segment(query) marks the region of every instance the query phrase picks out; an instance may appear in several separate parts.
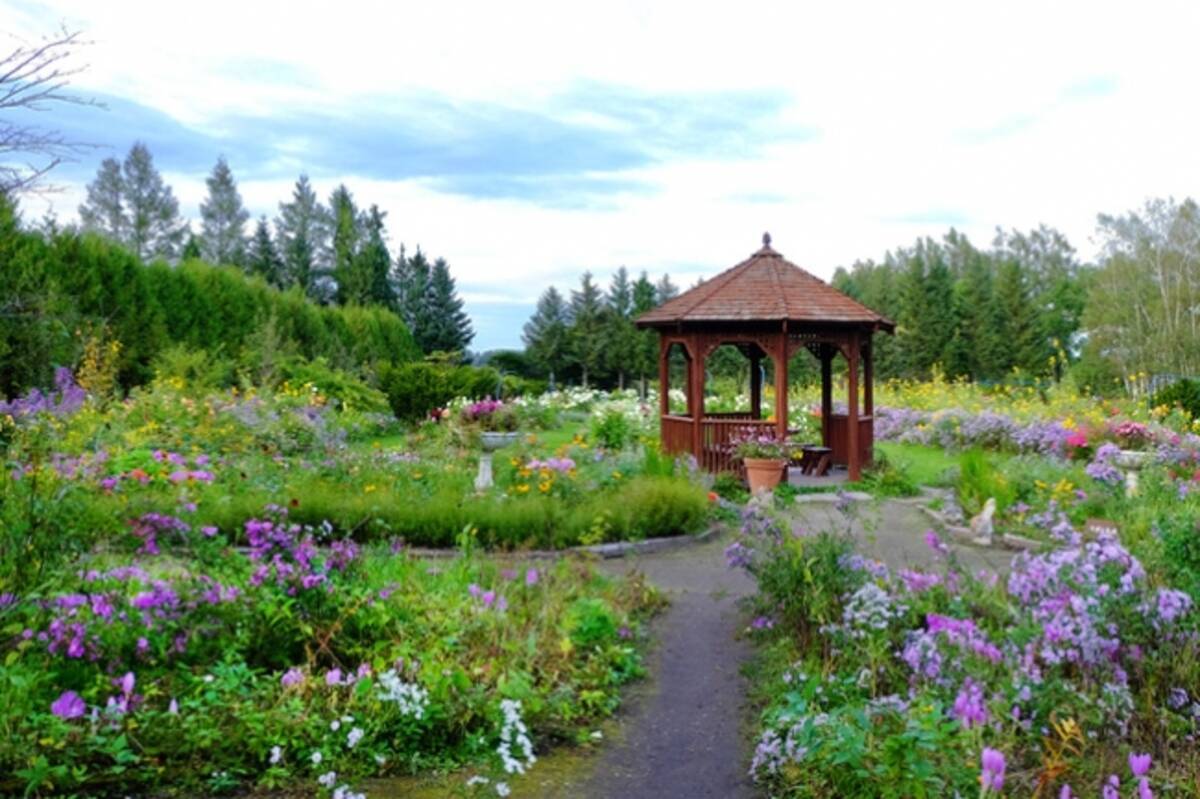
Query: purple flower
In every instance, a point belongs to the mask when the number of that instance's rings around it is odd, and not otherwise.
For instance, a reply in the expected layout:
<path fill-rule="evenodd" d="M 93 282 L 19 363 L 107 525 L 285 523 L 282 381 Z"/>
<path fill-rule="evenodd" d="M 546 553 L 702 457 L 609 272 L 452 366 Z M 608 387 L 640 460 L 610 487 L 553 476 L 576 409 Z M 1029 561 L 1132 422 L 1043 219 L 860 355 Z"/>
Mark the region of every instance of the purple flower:
<path fill-rule="evenodd" d="M 302 684 L 305 679 L 303 672 L 299 668 L 293 667 L 287 670 L 281 677 L 281 684 L 285 687 L 291 687 Z"/>
<path fill-rule="evenodd" d="M 774 626 L 774 622 L 769 617 L 763 616 L 757 616 L 751 623 L 751 628 L 757 630 L 770 629 Z"/>
<path fill-rule="evenodd" d="M 83 700 L 76 692 L 68 690 L 62 693 L 51 705 L 52 713 L 62 719 L 68 720 L 82 717 L 86 711 L 86 706 Z"/>
<path fill-rule="evenodd" d="M 962 687 L 953 704 L 952 714 L 965 729 L 985 725 L 988 715 L 983 696 L 982 687 L 968 676 L 964 681 Z"/>
<path fill-rule="evenodd" d="M 531 587 L 537 584 L 539 580 L 539 571 L 535 568 L 529 568 L 526 573 L 525 578 L 525 583 L 527 587 Z"/>
<path fill-rule="evenodd" d="M 1070 786 L 1065 784 L 1059 794 L 1059 799 L 1075 799 L 1075 796 Z"/>
<path fill-rule="evenodd" d="M 1120 799 L 1119 794 L 1119 778 L 1114 774 L 1109 777 L 1102 789 L 1101 795 L 1103 799 Z"/>
<path fill-rule="evenodd" d="M 200 527 L 200 532 L 206 537 L 212 538 L 216 536 L 218 532 L 218 528 L 216 526 L 209 525 Z"/>
<path fill-rule="evenodd" d="M 928 547 L 935 552 L 943 555 L 949 553 L 949 548 L 941 539 L 936 532 L 932 530 L 928 530 L 925 534 L 925 542 Z"/>
<path fill-rule="evenodd" d="M 1130 752 L 1128 759 L 1129 767 L 1134 777 L 1142 777 L 1146 775 L 1150 769 L 1152 760 L 1151 755 L 1147 753 L 1139 754 Z"/>
<path fill-rule="evenodd" d="M 1006 762 L 1004 755 L 1000 751 L 986 747 L 982 750 L 981 759 L 982 770 L 981 779 L 984 790 L 1000 792 L 1003 787 L 1005 778 Z"/>
<path fill-rule="evenodd" d="M 336 686 L 342 683 L 342 673 L 340 669 L 335 668 L 328 671 L 325 676 L 325 682 L 327 686 Z"/>

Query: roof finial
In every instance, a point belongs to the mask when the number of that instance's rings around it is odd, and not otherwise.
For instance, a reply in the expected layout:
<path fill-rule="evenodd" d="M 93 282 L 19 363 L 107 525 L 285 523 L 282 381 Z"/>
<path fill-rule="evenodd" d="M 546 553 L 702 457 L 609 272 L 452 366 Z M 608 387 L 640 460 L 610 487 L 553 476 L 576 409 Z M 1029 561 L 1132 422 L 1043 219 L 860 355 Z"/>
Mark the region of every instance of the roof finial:
<path fill-rule="evenodd" d="M 765 248 L 769 248 L 771 244 L 771 237 L 769 232 L 764 232 L 762 238 L 763 245 Z"/>

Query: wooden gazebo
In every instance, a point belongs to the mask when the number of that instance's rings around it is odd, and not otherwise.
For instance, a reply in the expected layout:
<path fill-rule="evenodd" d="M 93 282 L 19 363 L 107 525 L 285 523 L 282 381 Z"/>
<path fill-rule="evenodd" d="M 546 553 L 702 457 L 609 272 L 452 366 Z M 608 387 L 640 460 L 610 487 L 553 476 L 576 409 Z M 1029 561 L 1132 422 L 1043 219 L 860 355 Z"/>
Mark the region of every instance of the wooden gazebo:
<path fill-rule="evenodd" d="M 895 324 L 782 257 L 770 245 L 770 236 L 764 233 L 763 246 L 748 259 L 637 318 L 637 326 L 660 331 L 660 404 L 662 445 L 671 453 L 691 452 L 705 470 L 716 472 L 735 469 L 729 442 L 740 431 L 748 427 L 775 428 L 779 437 L 788 434 L 787 362 L 802 346 L 820 361 L 822 384 L 822 444 L 830 449 L 833 463 L 846 466 L 851 480 L 859 479 L 862 466 L 871 461 L 873 445 L 872 335 L 878 330 L 894 333 Z M 736 345 L 750 361 L 750 412 L 706 414 L 704 406 L 705 364 L 712 351 L 724 344 Z M 687 361 L 686 391 L 688 408 L 684 414 L 671 414 L 669 399 L 669 363 L 672 349 L 679 346 Z M 840 353 L 847 360 L 847 412 L 832 412 L 832 362 Z M 775 409 L 773 421 L 762 419 L 762 358 L 774 361 Z M 862 409 L 858 406 L 861 369 Z"/>

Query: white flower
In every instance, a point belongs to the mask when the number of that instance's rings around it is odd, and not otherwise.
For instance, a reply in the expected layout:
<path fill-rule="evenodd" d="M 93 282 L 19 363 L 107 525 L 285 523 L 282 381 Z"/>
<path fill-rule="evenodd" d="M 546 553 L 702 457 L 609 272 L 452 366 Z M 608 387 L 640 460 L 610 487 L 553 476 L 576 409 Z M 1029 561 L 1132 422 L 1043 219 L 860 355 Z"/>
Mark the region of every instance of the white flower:
<path fill-rule="evenodd" d="M 170 701 L 168 708 L 168 713 L 174 715 L 178 715 L 179 711 L 177 699 L 173 698 Z"/>
<path fill-rule="evenodd" d="M 362 739 L 365 733 L 361 728 L 355 727 L 349 731 L 347 738 L 347 748 L 354 748 L 358 742 Z"/>
<path fill-rule="evenodd" d="M 479 785 L 485 785 L 490 782 L 488 778 L 481 775 L 475 775 L 468 779 L 466 783 L 467 787 L 473 787 Z"/>
<path fill-rule="evenodd" d="M 208 683 L 212 683 L 216 677 L 210 674 L 206 674 L 203 678 L 203 682 Z"/>
<path fill-rule="evenodd" d="M 497 749 L 505 772 L 509 774 L 522 774 L 536 762 L 527 728 L 520 716 L 521 702 L 507 699 L 500 702 L 503 718 L 500 735 L 501 742 Z M 520 758 L 514 756 L 514 747 Z"/>
<path fill-rule="evenodd" d="M 283 755 L 281 746 L 276 745 L 271 748 L 269 762 L 271 765 L 275 765 L 281 762 Z"/>
<path fill-rule="evenodd" d="M 339 729 L 341 725 L 341 721 L 334 719 L 330 724 L 330 730 L 335 732 Z"/>
<path fill-rule="evenodd" d="M 499 782 L 495 786 L 496 793 L 500 797 L 507 797 L 510 795 L 511 791 L 507 783 Z"/>
<path fill-rule="evenodd" d="M 323 787 L 328 788 L 332 788 L 337 778 L 336 772 L 331 770 L 318 777 L 318 783 Z"/>
<path fill-rule="evenodd" d="M 341 785 L 332 793 L 332 799 L 366 799 L 366 794 L 362 792 L 353 792 L 348 785 Z"/>
<path fill-rule="evenodd" d="M 310 759 L 313 765 L 318 765 L 323 761 L 323 757 L 320 751 L 316 751 L 312 754 Z"/>
<path fill-rule="evenodd" d="M 379 674 L 379 681 L 381 688 L 378 697 L 382 700 L 396 703 L 402 715 L 411 716 L 418 719 L 422 719 L 428 703 L 428 692 L 418 684 L 405 682 L 400 677 L 394 668 Z"/>

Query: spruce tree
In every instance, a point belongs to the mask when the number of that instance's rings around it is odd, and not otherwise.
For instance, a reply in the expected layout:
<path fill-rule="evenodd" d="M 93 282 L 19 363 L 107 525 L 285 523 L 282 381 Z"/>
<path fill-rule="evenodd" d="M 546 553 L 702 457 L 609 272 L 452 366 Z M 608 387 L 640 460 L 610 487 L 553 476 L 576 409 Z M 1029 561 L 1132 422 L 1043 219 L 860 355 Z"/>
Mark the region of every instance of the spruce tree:
<path fill-rule="evenodd" d="M 268 284 L 278 287 L 284 287 L 284 266 L 273 242 L 267 219 L 264 214 L 257 222 L 246 259 L 246 270 L 251 274 L 261 276 Z"/>
<path fill-rule="evenodd" d="M 366 282 L 367 289 L 365 297 L 361 300 L 362 304 L 380 305 L 392 310 L 396 309 L 396 297 L 390 280 L 391 256 L 386 243 L 385 219 L 386 213 L 380 210 L 377 205 L 372 205 L 364 217 L 364 239 L 358 255 L 358 270 Z"/>
<path fill-rule="evenodd" d="M 202 252 L 199 237 L 189 228 L 187 232 L 185 243 L 181 251 L 180 257 L 181 261 L 193 260 L 202 258 Z"/>
<path fill-rule="evenodd" d="M 572 292 L 570 308 L 571 321 L 568 347 L 572 357 L 572 363 L 580 369 L 582 386 L 588 388 L 590 379 L 596 376 L 603 363 L 605 342 L 603 334 L 604 310 L 601 292 L 594 282 L 590 272 L 585 272 L 581 279 L 580 289 Z"/>
<path fill-rule="evenodd" d="M 432 267 L 428 295 L 428 323 L 423 331 L 417 336 L 418 342 L 426 352 L 463 352 L 475 336 L 462 299 L 457 292 L 456 283 L 445 260 L 439 257 Z"/>
<path fill-rule="evenodd" d="M 660 305 L 679 295 L 679 289 L 671 280 L 669 274 L 664 274 L 656 286 L 656 294 L 657 304 Z"/>
<path fill-rule="evenodd" d="M 637 331 L 632 320 L 633 304 L 632 287 L 629 280 L 627 269 L 623 266 L 615 272 L 606 298 L 607 304 L 604 323 L 605 365 L 610 372 L 615 372 L 618 377 L 618 388 L 624 389 L 627 375 L 635 363 L 638 342 Z"/>
<path fill-rule="evenodd" d="M 549 376 L 551 380 L 565 368 L 569 359 L 568 344 L 568 309 L 562 296 L 555 287 L 551 286 L 540 297 L 534 314 L 523 328 L 523 340 L 528 355 L 541 373 Z"/>
<path fill-rule="evenodd" d="M 276 236 L 279 252 L 283 260 L 286 285 L 297 285 L 308 297 L 316 296 L 318 281 L 327 275 L 327 268 L 321 258 L 329 235 L 329 213 L 320 203 L 306 175 L 301 175 L 295 185 L 291 201 L 279 205 L 280 214 L 275 220 Z"/>
<path fill-rule="evenodd" d="M 201 248 L 205 260 L 216 265 L 228 264 L 241 266 L 245 258 L 245 225 L 249 218 L 231 170 L 225 158 L 221 155 L 206 182 L 208 196 L 199 206 L 202 221 Z"/>
<path fill-rule="evenodd" d="M 361 263 L 357 257 L 362 233 L 358 210 L 347 187 L 342 183 L 332 193 L 329 204 L 332 221 L 331 260 L 332 276 L 337 285 L 336 296 L 340 303 L 361 302 L 369 296 L 370 281 L 361 268 Z"/>
<path fill-rule="evenodd" d="M 651 330 L 639 330 L 635 328 L 636 340 L 631 370 L 638 378 L 641 384 L 641 393 L 645 397 L 647 380 L 656 373 L 659 354 L 659 344 L 657 331 Z M 658 306 L 656 289 L 644 270 L 632 287 L 632 311 L 634 319 Z"/>
<path fill-rule="evenodd" d="M 422 343 L 423 336 L 428 336 L 428 331 L 432 324 L 430 312 L 431 277 L 431 267 L 419 245 L 413 255 L 405 259 L 399 293 L 402 298 L 400 311 L 414 338 L 423 351 L 429 352 Z"/>

